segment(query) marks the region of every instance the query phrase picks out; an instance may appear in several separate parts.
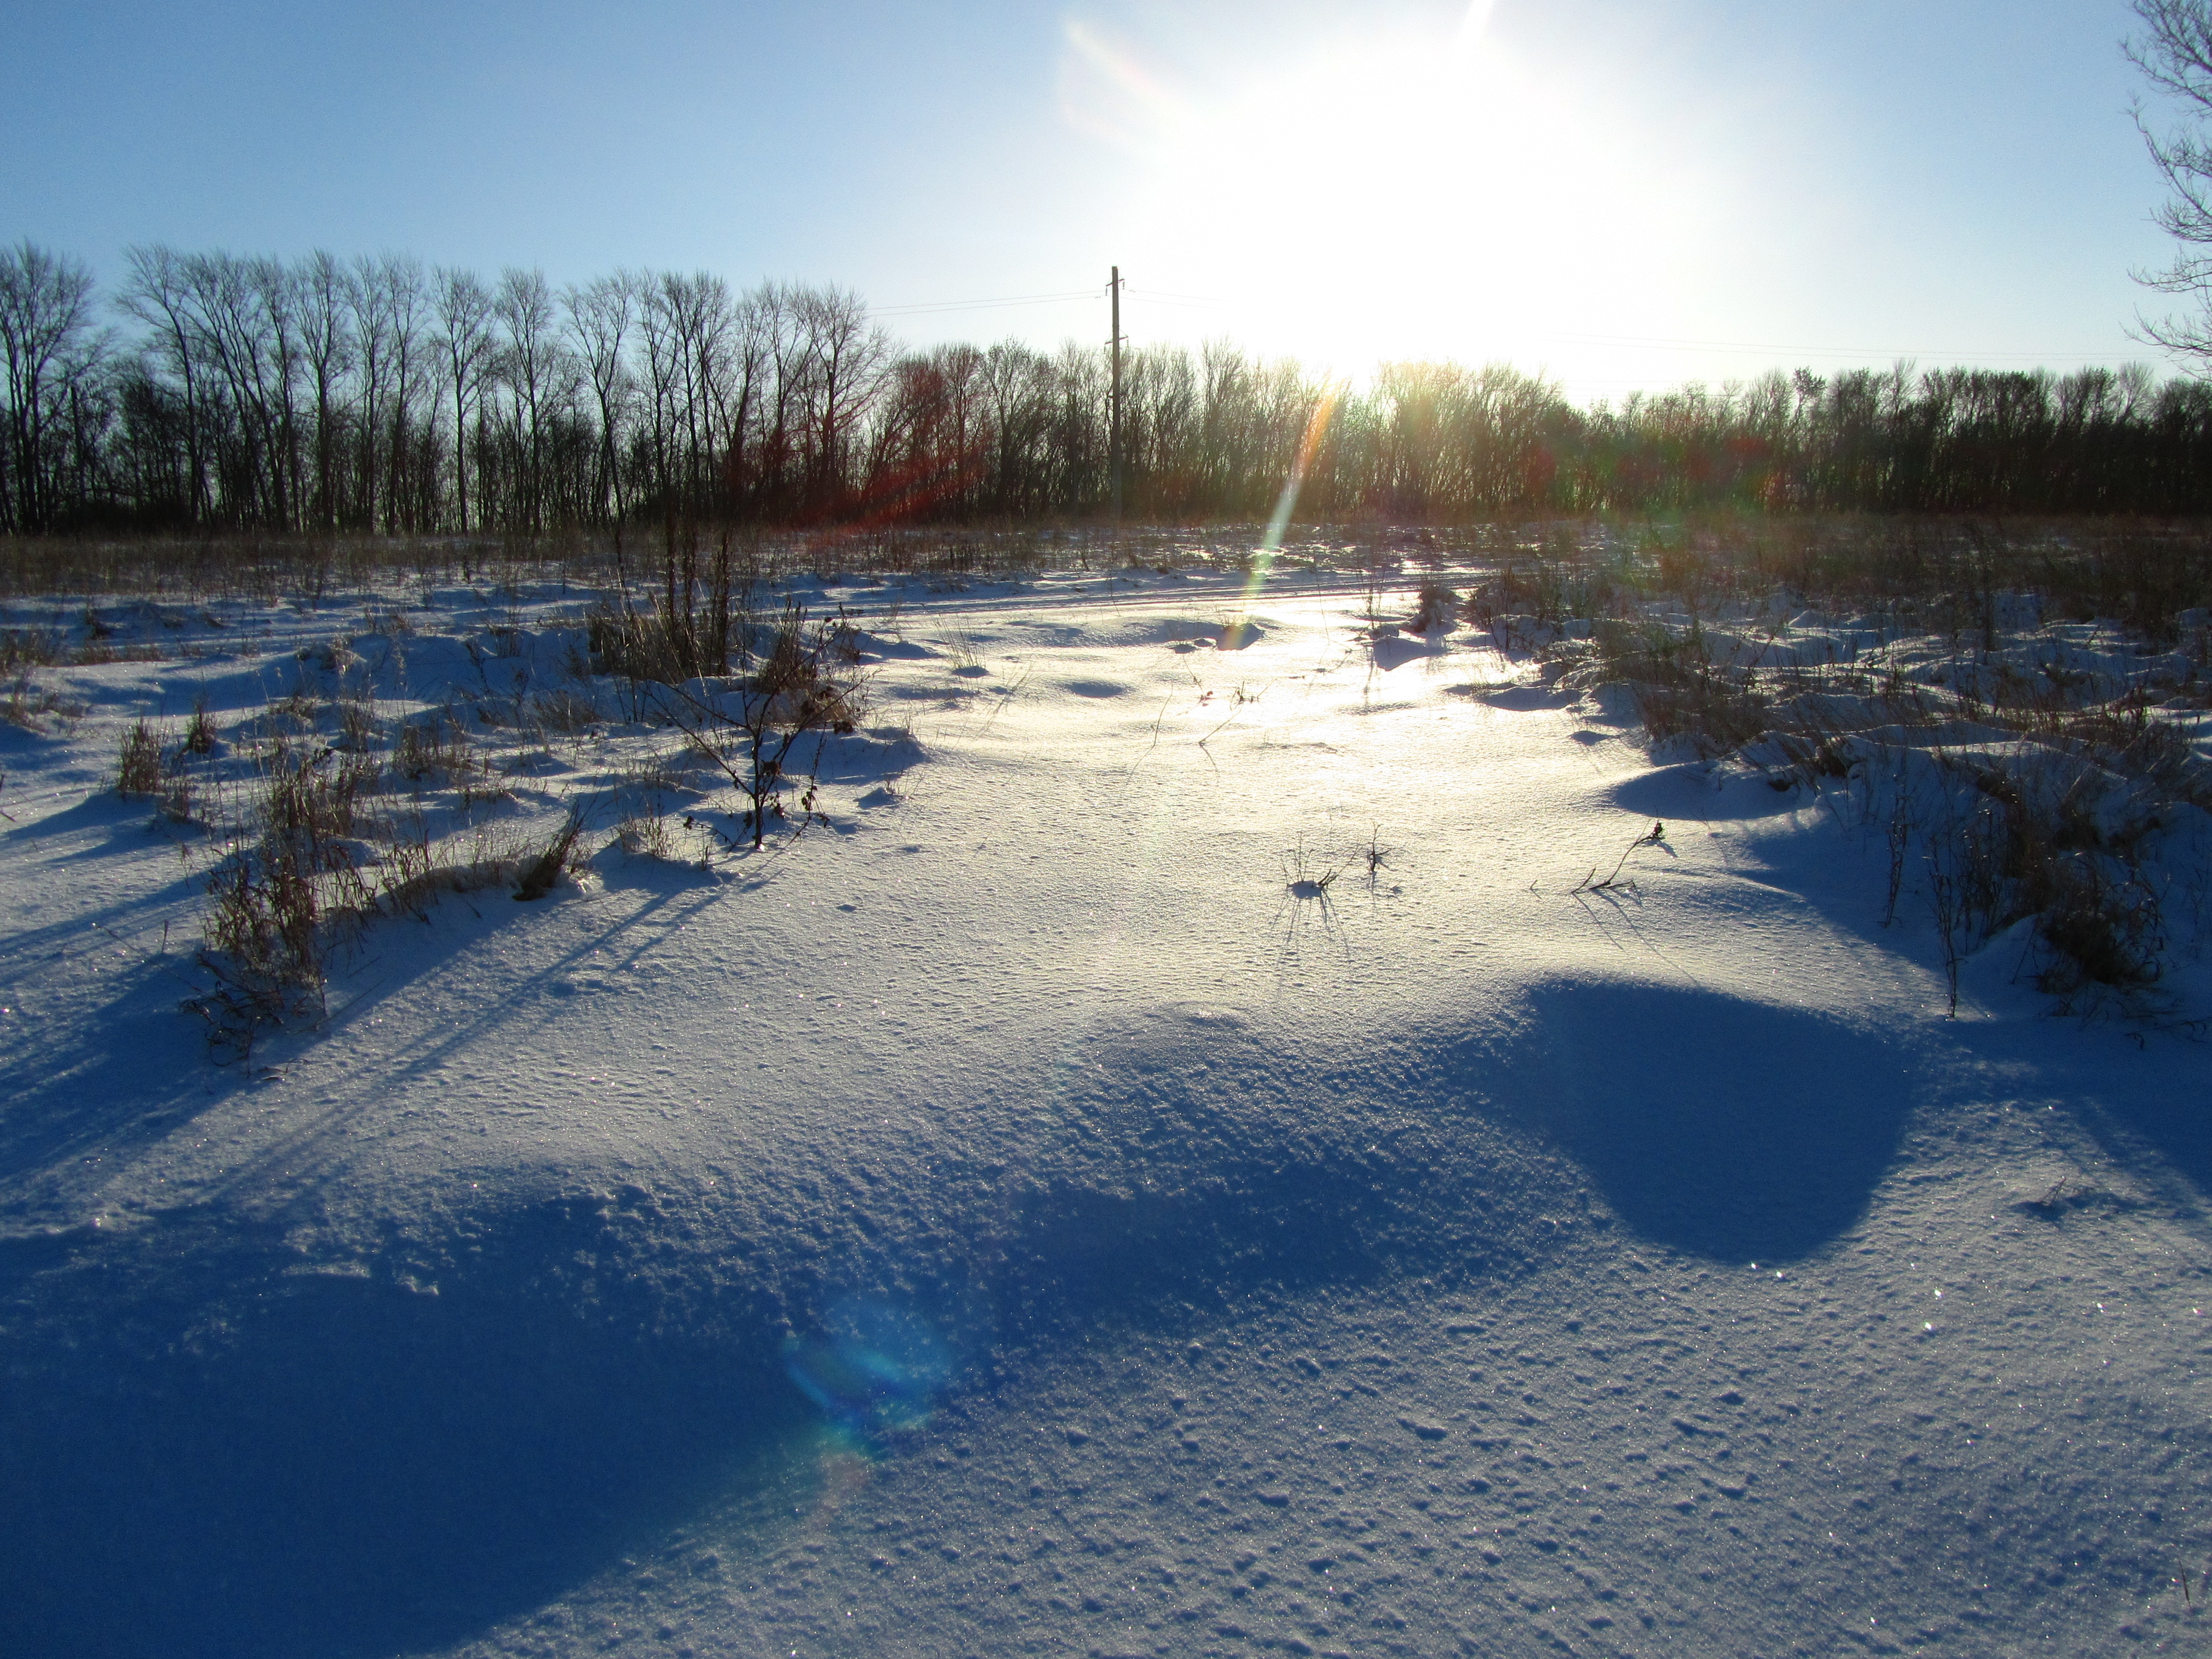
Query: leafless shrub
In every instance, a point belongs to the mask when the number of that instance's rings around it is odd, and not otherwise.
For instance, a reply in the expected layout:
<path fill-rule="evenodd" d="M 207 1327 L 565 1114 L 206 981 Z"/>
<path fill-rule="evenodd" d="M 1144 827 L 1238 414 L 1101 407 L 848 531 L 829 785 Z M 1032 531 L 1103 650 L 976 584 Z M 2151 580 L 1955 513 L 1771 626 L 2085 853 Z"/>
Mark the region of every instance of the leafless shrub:
<path fill-rule="evenodd" d="M 570 865 L 585 820 L 581 809 L 573 809 L 542 852 L 529 865 L 514 896 L 520 902 L 535 901 L 549 892 Z"/>
<path fill-rule="evenodd" d="M 458 783 L 481 768 L 461 721 L 447 710 L 409 720 L 400 726 L 390 763 L 392 772 L 417 786 L 431 780 Z"/>
<path fill-rule="evenodd" d="M 434 836 L 419 795 L 413 811 L 381 817 L 370 808 L 380 782 L 382 760 L 372 750 L 334 750 L 299 730 L 298 709 L 272 704 L 249 791 L 230 825 L 231 848 L 210 875 L 201 963 L 213 987 L 187 1005 L 208 1020 L 211 1043 L 220 1054 L 248 1054 L 260 1033 L 295 1024 L 321 1011 L 331 957 L 379 914 L 425 915 L 434 896 L 507 880 L 518 866 L 518 845 L 480 827 L 462 835 Z M 434 732 L 414 752 L 418 780 L 428 775 L 427 755 L 434 751 L 448 774 L 472 776 L 463 736 L 441 740 Z M 574 835 L 557 850 L 564 864 L 573 849 Z"/>
<path fill-rule="evenodd" d="M 593 611 L 586 622 L 586 637 L 592 672 L 618 676 L 634 682 L 675 683 L 684 678 L 683 653 L 662 617 L 603 606 Z"/>
<path fill-rule="evenodd" d="M 1768 701 L 1748 672 L 1716 665 L 1702 632 L 1695 628 L 1679 635 L 1661 626 L 1605 620 L 1594 628 L 1597 664 L 1604 678 L 1627 683 L 1632 689 L 1646 729 L 1656 738 L 1685 734 L 1724 751 L 1753 740 L 1767 729 Z"/>
<path fill-rule="evenodd" d="M 2137 861 L 2137 844 L 2149 826 L 2143 819 L 2105 829 L 2094 811 L 2104 789 L 2098 773 L 2083 769 L 2066 781 L 2021 776 L 2000 765 L 1984 764 L 1971 769 L 1975 787 L 1989 801 L 1958 842 L 1965 855 L 1960 861 L 1969 875 L 1970 913 L 1985 938 L 2023 917 L 2033 916 L 2050 958 L 2037 977 L 2040 988 L 2065 998 L 2095 985 L 2124 991 L 2146 988 L 2160 978 L 2166 938 L 2158 895 Z"/>
<path fill-rule="evenodd" d="M 197 794 L 188 763 L 191 753 L 188 741 L 166 750 L 161 734 L 141 720 L 124 732 L 119 743 L 116 787 L 118 793 L 127 797 L 153 798 L 162 816 L 179 823 L 193 819 Z"/>
<path fill-rule="evenodd" d="M 432 903 L 445 895 L 470 892 L 506 882 L 521 860 L 520 848 L 511 835 L 503 836 L 481 826 L 462 839 L 433 840 L 420 814 L 389 827 L 380 842 L 375 886 L 378 902 L 391 913 L 427 919 Z"/>
<path fill-rule="evenodd" d="M 58 695 L 35 684 L 27 668 L 17 672 L 9 684 L 5 702 L 0 702 L 0 719 L 21 728 L 34 729 L 39 720 L 56 712 L 67 712 Z"/>
<path fill-rule="evenodd" d="M 261 1028 L 283 1025 L 322 1005 L 329 943 L 325 933 L 323 887 L 331 870 L 318 868 L 314 853 L 276 836 L 225 860 L 209 878 L 210 907 L 200 962 L 216 981 L 215 989 L 193 1005 L 209 1021 L 216 1046 L 248 1053 Z"/>
<path fill-rule="evenodd" d="M 281 1027 L 323 1007 L 326 967 L 333 942 L 327 918 L 335 908 L 364 909 L 369 891 L 336 826 L 339 813 L 317 768 L 280 762 L 264 774 L 258 840 L 234 848 L 210 875 L 201 964 L 216 982 L 211 992 L 189 1004 L 209 1021 L 213 1046 L 244 1056 L 264 1028 Z"/>
<path fill-rule="evenodd" d="M 381 770 L 380 760 L 374 755 L 324 747 L 307 754 L 281 738 L 270 748 L 264 760 L 264 799 L 261 812 L 270 834 L 320 842 L 354 836 L 362 797 L 373 792 Z"/>
<path fill-rule="evenodd" d="M 58 665 L 67 659 L 67 647 L 58 629 L 0 629 L 0 674 L 16 675 L 29 668 Z"/>
<path fill-rule="evenodd" d="M 669 686 L 659 707 L 669 720 L 684 732 L 696 754 L 723 773 L 748 805 L 740 819 L 755 848 L 761 847 L 769 817 L 783 817 L 782 795 L 798 770 L 793 754 L 810 735 L 817 738 L 816 753 L 829 735 L 852 732 L 866 712 L 866 680 L 851 661 L 850 628 L 842 617 L 811 619 L 802 603 L 790 601 L 756 654 L 757 668 L 737 686 L 724 692 Z M 811 807 L 811 787 L 801 805 Z"/>

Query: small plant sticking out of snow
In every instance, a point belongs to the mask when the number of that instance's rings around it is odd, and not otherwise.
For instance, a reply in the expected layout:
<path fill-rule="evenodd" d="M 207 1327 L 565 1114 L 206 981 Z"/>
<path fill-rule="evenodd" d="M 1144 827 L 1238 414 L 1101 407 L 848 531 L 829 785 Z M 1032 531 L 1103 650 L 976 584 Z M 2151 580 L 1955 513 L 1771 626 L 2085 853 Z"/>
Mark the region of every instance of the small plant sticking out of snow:
<path fill-rule="evenodd" d="M 1370 843 L 1359 852 L 1359 857 L 1364 861 L 1370 893 L 1378 883 L 1380 868 L 1395 849 L 1384 846 L 1379 842 L 1379 825 L 1371 832 Z"/>
<path fill-rule="evenodd" d="M 1311 854 L 1301 841 L 1281 859 L 1282 893 L 1273 923 L 1279 931 L 1286 958 L 1296 958 L 1316 927 L 1326 937 L 1344 944 L 1330 898 L 1331 889 L 1358 854 L 1329 863 Z"/>
<path fill-rule="evenodd" d="M 673 862 L 681 855 L 678 838 L 665 807 L 655 799 L 623 818 L 615 831 L 616 842 L 628 855 Z"/>
<path fill-rule="evenodd" d="M 1595 879 L 1595 867 L 1570 891 L 1571 895 L 1584 893 L 1636 890 L 1633 879 L 1622 880 L 1621 872 L 1629 859 L 1638 848 L 1667 844 L 1663 823 L 1655 822 L 1650 830 L 1631 842 L 1624 851 L 1612 872 L 1602 882 Z"/>
<path fill-rule="evenodd" d="M 939 649 L 951 666 L 951 671 L 954 674 L 973 677 L 987 672 L 982 666 L 977 642 L 972 634 L 954 628 L 947 631 L 938 641 Z"/>
<path fill-rule="evenodd" d="M 124 732 L 119 744 L 116 787 L 118 793 L 127 796 L 148 796 L 158 793 L 162 785 L 162 766 L 159 740 L 147 723 L 141 720 Z"/>
<path fill-rule="evenodd" d="M 1432 578 L 1424 581 L 1418 589 L 1416 613 L 1403 627 L 1407 633 L 1425 635 L 1439 629 L 1449 629 L 1457 621 L 1461 599 L 1455 590 L 1440 580 Z"/>
<path fill-rule="evenodd" d="M 434 781 L 459 786 L 481 768 L 481 763 L 469 742 L 460 719 L 447 711 L 408 721 L 399 727 L 390 763 L 392 772 L 412 785 Z"/>
<path fill-rule="evenodd" d="M 661 688 L 660 710 L 684 733 L 696 754 L 721 771 L 747 805 L 739 820 L 755 850 L 762 846 L 769 817 L 784 818 L 783 794 L 805 775 L 797 757 L 802 743 L 812 736 L 817 758 L 829 736 L 852 733 L 866 708 L 866 680 L 853 660 L 851 627 L 842 617 L 811 619 L 804 605 L 793 599 L 764 636 L 764 645 L 737 685 L 718 690 L 700 683 Z M 802 814 L 813 809 L 811 781 L 801 804 Z"/>
<path fill-rule="evenodd" d="M 1326 901 L 1328 890 L 1342 872 L 1348 860 L 1328 866 L 1310 855 L 1301 842 L 1284 858 L 1285 887 L 1291 898 L 1301 902 Z"/>
<path fill-rule="evenodd" d="M 190 750 L 190 738 L 172 754 L 164 754 L 159 736 L 142 720 L 125 732 L 119 743 L 117 781 L 118 793 L 127 797 L 153 797 L 163 816 L 179 822 L 189 821 L 193 815 L 194 789 L 185 762 Z"/>
<path fill-rule="evenodd" d="M 519 902 L 535 901 L 549 893 L 571 862 L 578 839 L 584 827 L 584 812 L 580 809 L 572 809 L 544 851 L 529 865 L 514 896 Z"/>
<path fill-rule="evenodd" d="M 187 724 L 182 746 L 185 752 L 204 757 L 213 753 L 217 739 L 216 732 L 206 698 L 204 695 L 196 702 L 192 714 Z"/>

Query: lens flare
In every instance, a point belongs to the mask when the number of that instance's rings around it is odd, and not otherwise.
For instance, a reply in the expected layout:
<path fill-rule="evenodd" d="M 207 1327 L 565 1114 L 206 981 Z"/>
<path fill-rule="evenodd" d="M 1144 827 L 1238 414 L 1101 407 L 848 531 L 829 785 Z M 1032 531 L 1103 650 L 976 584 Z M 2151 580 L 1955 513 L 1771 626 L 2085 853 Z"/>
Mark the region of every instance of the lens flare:
<path fill-rule="evenodd" d="M 933 1326 L 912 1311 L 880 1300 L 855 1298 L 832 1308 L 821 1333 L 787 1338 L 783 1357 L 787 1374 L 832 1424 L 862 1440 L 877 1432 L 916 1429 L 926 1423 L 951 1372 L 951 1352 Z"/>
<path fill-rule="evenodd" d="M 1346 386 L 1340 380 L 1328 386 L 1311 412 L 1288 475 L 1241 596 L 1237 616 L 1224 630 L 1223 649 L 1241 648 L 1250 625 L 1249 611 L 1267 580 L 1293 513 L 1299 493 Z"/>

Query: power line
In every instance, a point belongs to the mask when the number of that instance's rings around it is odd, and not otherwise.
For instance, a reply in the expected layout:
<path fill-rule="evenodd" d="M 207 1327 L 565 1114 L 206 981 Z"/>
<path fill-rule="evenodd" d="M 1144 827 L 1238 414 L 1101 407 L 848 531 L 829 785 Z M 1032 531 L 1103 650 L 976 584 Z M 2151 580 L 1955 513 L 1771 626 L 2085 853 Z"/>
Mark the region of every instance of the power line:
<path fill-rule="evenodd" d="M 902 315 L 967 310 L 977 310 L 1006 307 L 1044 305 L 1096 299 L 1095 290 L 1085 290 L 1000 297 L 990 299 L 942 301 L 874 307 L 870 307 L 872 315 Z"/>
<path fill-rule="evenodd" d="M 1127 290 L 1132 295 L 1172 304 L 1206 307 L 1227 307 L 1236 305 L 1239 301 L 1218 297 L 1178 294 L 1129 286 Z"/>
<path fill-rule="evenodd" d="M 2063 362 L 2088 362 L 2108 361 L 2112 354 L 1904 350 L 1762 343 L 1735 342 L 1549 331 L 1543 337 L 1569 343 L 1626 346 L 1647 349 L 1788 353 L 1806 356 L 1897 360 L 1929 358 L 1957 361 Z"/>
<path fill-rule="evenodd" d="M 1538 337 L 1562 343 L 1598 345 L 1645 350 L 1779 354 L 1826 360 L 1899 362 L 1903 360 L 2005 364 L 2094 364 L 2116 361 L 2113 353 L 1917 350 L 1645 336 L 1576 331 L 1547 331 Z M 1072 304 L 1097 299 L 1094 289 L 976 299 L 910 303 L 871 307 L 872 314 L 883 317 L 920 316 L 982 310 Z M 1214 309 L 1236 307 L 1245 301 L 1237 299 L 1143 289 L 1124 283 L 1125 291 L 1133 297 L 1179 307 Z"/>

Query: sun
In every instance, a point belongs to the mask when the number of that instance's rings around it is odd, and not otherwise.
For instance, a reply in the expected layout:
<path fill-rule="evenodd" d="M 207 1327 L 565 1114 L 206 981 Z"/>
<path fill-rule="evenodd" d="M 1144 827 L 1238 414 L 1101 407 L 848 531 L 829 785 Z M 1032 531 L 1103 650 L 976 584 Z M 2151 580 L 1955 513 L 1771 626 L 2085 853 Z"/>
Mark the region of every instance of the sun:
<path fill-rule="evenodd" d="M 1665 149 L 1622 133 L 1586 88 L 1547 79 L 1484 34 L 1482 7 L 1450 33 L 1409 27 L 1338 37 L 1195 94 L 1081 30 L 1070 35 L 1108 95 L 1091 100 L 1091 125 L 1138 157 L 1120 210 L 1130 264 L 1152 287 L 1191 292 L 1222 303 L 1221 333 L 1354 374 L 1392 357 L 1511 358 L 1534 368 L 1550 333 L 1649 322 L 1674 307 L 1684 231 L 1703 216 L 1686 207 L 1685 180 L 1668 176 Z"/>

